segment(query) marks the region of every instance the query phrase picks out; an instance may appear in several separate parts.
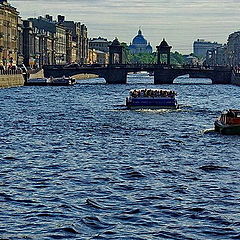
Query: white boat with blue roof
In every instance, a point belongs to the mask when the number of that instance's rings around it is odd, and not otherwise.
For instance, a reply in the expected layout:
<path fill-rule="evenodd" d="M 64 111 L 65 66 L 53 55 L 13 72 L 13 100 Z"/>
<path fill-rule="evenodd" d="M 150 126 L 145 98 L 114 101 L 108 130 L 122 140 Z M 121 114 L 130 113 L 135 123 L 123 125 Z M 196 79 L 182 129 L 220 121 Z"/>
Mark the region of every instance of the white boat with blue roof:
<path fill-rule="evenodd" d="M 163 89 L 132 89 L 134 90 L 130 90 L 129 95 L 126 99 L 126 104 L 127 108 L 132 109 L 176 109 L 179 107 L 176 98 L 177 93 L 175 91 Z"/>

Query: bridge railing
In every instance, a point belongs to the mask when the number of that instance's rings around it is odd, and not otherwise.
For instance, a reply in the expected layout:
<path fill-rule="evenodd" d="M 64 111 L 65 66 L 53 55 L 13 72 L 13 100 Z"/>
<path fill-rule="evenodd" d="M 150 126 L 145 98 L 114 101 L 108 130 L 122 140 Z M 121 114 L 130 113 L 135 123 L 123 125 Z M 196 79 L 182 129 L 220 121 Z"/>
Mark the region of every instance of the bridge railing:
<path fill-rule="evenodd" d="M 113 65 L 107 64 L 83 64 L 78 66 L 68 67 L 70 66 L 58 65 L 52 65 L 44 66 L 43 68 L 54 70 L 71 69 L 95 69 L 112 68 L 133 69 L 161 69 L 177 69 L 182 70 L 180 69 L 187 70 L 195 70 L 210 71 L 214 70 L 219 71 L 228 71 L 232 70 L 232 68 L 228 66 L 209 66 L 197 65 L 185 64 L 181 65 L 173 64 L 169 65 L 165 64 L 142 64 L 137 63 L 133 64 L 111 64 Z M 240 72 L 240 70 L 237 71 Z"/>
<path fill-rule="evenodd" d="M 16 70 L 11 69 L 7 70 L 0 70 L 0 75 L 14 75 L 21 74 L 24 72 L 21 70 Z"/>

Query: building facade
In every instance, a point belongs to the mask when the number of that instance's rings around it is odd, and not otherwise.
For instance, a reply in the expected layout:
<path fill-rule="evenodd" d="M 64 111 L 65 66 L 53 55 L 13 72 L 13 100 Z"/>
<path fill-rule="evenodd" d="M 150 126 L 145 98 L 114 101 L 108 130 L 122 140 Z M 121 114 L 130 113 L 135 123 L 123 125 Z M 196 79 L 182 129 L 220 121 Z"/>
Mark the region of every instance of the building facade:
<path fill-rule="evenodd" d="M 109 54 L 110 53 L 101 51 L 94 49 L 90 49 L 89 47 L 88 59 L 88 63 L 91 64 L 99 64 L 104 65 L 109 63 Z"/>
<path fill-rule="evenodd" d="M 67 39 L 67 30 L 60 24 L 56 24 L 55 27 L 54 37 L 55 41 L 54 42 L 55 58 L 55 62 L 56 64 L 63 65 L 67 63 L 67 44 L 68 46 Z"/>
<path fill-rule="evenodd" d="M 28 21 L 30 21 L 34 30 L 35 35 L 34 39 L 35 47 L 35 54 L 34 60 L 38 66 L 52 64 L 58 64 L 63 65 L 67 63 L 67 46 L 69 45 L 67 42 L 70 38 L 67 39 L 67 32 L 66 28 L 62 25 L 54 21 L 52 16 L 46 15 L 46 17 L 33 18 L 29 18 Z"/>
<path fill-rule="evenodd" d="M 79 63 L 81 58 L 81 43 L 80 39 L 81 31 L 81 25 L 80 23 L 76 23 L 73 21 L 65 21 L 65 17 L 60 15 L 58 15 L 58 22 L 61 23 L 68 31 L 70 35 L 71 33 L 71 42 L 73 43 L 69 44 L 73 46 L 68 46 L 72 49 L 69 49 L 67 59 L 67 63 L 72 63 L 74 62 Z"/>
<path fill-rule="evenodd" d="M 104 64 L 108 64 L 109 60 L 109 53 L 103 52 L 104 51 L 95 50 L 97 57 L 97 59 L 96 63 L 106 65 Z"/>
<path fill-rule="evenodd" d="M 227 43 L 222 46 L 208 51 L 207 53 L 206 62 L 208 65 L 221 66 L 240 67 L 240 31 L 233 33 L 229 35 L 227 42 Z"/>
<path fill-rule="evenodd" d="M 152 46 L 147 41 L 144 37 L 141 30 L 139 30 L 138 33 L 138 35 L 133 38 L 132 43 L 130 43 L 129 50 L 131 54 L 146 53 L 152 53 Z"/>
<path fill-rule="evenodd" d="M 23 43 L 23 21 L 21 17 L 19 15 L 18 18 L 18 30 L 17 35 L 18 33 L 17 42 L 17 46 L 18 50 L 17 55 L 17 60 L 16 64 L 19 65 L 24 63 L 24 57 L 23 50 L 24 52 Z"/>
<path fill-rule="evenodd" d="M 24 62 L 25 66 L 30 66 L 31 64 L 31 62 L 34 57 L 34 38 L 33 27 L 32 22 L 28 21 L 29 20 L 24 20 L 23 23 L 23 50 Z"/>
<path fill-rule="evenodd" d="M 230 65 L 227 52 L 227 46 L 225 45 L 221 47 L 218 47 L 215 49 L 208 50 L 206 55 L 206 59 L 205 61 L 206 65 L 211 66 L 226 66 Z"/>
<path fill-rule="evenodd" d="M 97 54 L 95 50 L 96 49 L 93 49 L 89 48 L 88 57 L 88 63 L 91 64 L 97 63 Z"/>
<path fill-rule="evenodd" d="M 5 0 L 1 0 L 0 3 L 0 65 L 5 68 L 10 67 L 17 64 L 18 52 L 18 24 L 19 14 L 17 10 L 13 7 Z"/>
<path fill-rule="evenodd" d="M 36 68 L 40 68 L 44 65 L 51 65 L 56 63 L 56 48 L 54 38 L 55 40 L 55 34 L 48 29 L 42 28 L 40 27 L 30 19 L 28 20 L 24 20 L 23 23 L 23 47 L 24 63 L 27 67 Z"/>
<path fill-rule="evenodd" d="M 67 30 L 71 32 L 72 36 L 73 48 L 74 48 L 72 54 L 73 52 L 76 56 L 70 61 L 84 64 L 82 63 L 87 63 L 88 59 L 88 34 L 87 27 L 83 24 L 79 23 L 81 22 L 67 21 L 65 20 L 65 16 L 59 15 L 58 16 L 58 23 L 65 27 Z M 70 58 L 67 59 L 70 60 Z M 70 63 L 69 60 L 68 63 Z"/>
<path fill-rule="evenodd" d="M 240 31 L 236 32 L 235 32 L 229 35 L 227 44 L 227 48 L 226 53 L 228 57 L 228 61 L 230 66 L 240 66 Z"/>
<path fill-rule="evenodd" d="M 89 48 L 92 49 L 93 49 L 107 53 L 109 52 L 109 45 L 111 45 L 111 41 L 109 41 L 105 38 L 99 37 L 97 38 L 93 38 L 89 40 Z"/>
<path fill-rule="evenodd" d="M 81 29 L 80 42 L 81 46 L 80 59 L 80 63 L 85 64 L 83 63 L 87 63 L 88 55 L 88 31 L 86 25 L 82 24 L 81 25 Z"/>
<path fill-rule="evenodd" d="M 217 47 L 221 47 L 222 45 L 216 42 L 212 42 L 206 41 L 202 39 L 198 39 L 197 41 L 194 41 L 193 46 L 193 51 L 194 55 L 196 55 L 198 57 L 205 58 L 208 50 L 216 49 Z"/>
<path fill-rule="evenodd" d="M 69 30 L 67 30 L 66 33 L 66 44 L 67 42 L 66 49 L 66 62 L 68 63 L 72 63 L 73 61 L 73 47 L 72 32 Z"/>

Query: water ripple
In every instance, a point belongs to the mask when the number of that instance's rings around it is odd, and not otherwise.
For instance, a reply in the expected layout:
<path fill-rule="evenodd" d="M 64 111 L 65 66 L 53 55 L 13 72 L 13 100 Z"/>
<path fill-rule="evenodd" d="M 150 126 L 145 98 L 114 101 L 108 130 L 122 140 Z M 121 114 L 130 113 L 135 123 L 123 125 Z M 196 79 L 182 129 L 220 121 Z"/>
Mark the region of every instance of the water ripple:
<path fill-rule="evenodd" d="M 222 240 L 239 239 L 240 234 L 239 207 L 240 198 L 239 136 L 222 136 L 213 132 L 213 122 L 224 108 L 239 108 L 239 87 L 224 85 L 173 85 L 164 87 L 177 91 L 181 109 L 177 111 L 132 111 L 124 109 L 124 100 L 130 88 L 138 88 L 155 87 L 145 77 L 139 79 L 129 77 L 129 85 L 104 85 L 100 79 L 90 80 L 88 84 L 82 82 L 71 88 L 35 87 L 1 89 L 0 124 L 1 128 L 0 141 L 0 161 L 1 165 L 0 178 L 0 238 L 12 240 L 27 239 L 36 240 L 67 239 L 94 239 L 153 240 L 157 239 L 192 240 Z"/>

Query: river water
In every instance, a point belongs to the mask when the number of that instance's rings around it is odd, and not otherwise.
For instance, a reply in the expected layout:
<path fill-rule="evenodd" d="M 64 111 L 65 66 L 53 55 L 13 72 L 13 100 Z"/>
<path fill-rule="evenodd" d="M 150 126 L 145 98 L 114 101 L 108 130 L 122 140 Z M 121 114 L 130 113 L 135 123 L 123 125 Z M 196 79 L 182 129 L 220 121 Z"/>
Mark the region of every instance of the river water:
<path fill-rule="evenodd" d="M 239 95 L 240 87 L 228 85 L 210 85 L 208 81 L 190 80 L 184 77 L 178 79 L 176 84 L 159 86 L 153 85 L 153 79 L 144 74 L 130 75 L 126 85 L 106 85 L 102 79 L 84 80 L 72 87 L 25 87 L 4 89 L 0 90 L 0 123 L 1 127 L 0 142 L 1 169 L 0 174 L 0 239 L 31 239 L 38 240 L 65 239 L 90 239 L 151 240 L 155 239 L 200 240 L 240 239 L 240 187 L 239 136 L 223 136 L 213 131 L 213 123 L 223 109 L 240 107 Z M 130 111 L 125 109 L 124 100 L 129 90 L 134 88 L 163 88 L 177 91 L 180 109 L 175 111 L 147 110 Z M 188 84 L 194 82 L 199 84 Z"/>

